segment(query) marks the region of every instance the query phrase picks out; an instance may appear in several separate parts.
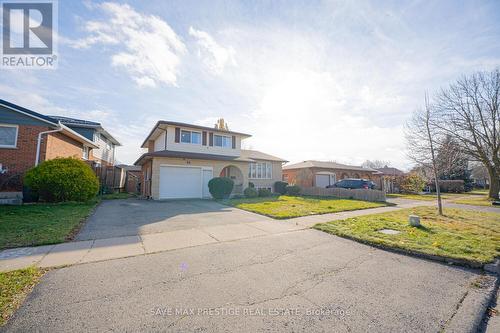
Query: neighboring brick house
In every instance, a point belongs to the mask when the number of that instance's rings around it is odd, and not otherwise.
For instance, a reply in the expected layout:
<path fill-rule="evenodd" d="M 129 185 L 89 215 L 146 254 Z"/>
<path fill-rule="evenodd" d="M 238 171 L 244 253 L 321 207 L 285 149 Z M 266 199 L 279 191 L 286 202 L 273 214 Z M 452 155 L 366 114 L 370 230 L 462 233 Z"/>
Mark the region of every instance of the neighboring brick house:
<path fill-rule="evenodd" d="M 90 139 L 52 117 L 41 114 L 0 99 L 0 173 L 2 181 L 0 185 L 0 191 L 22 191 L 21 182 L 22 176 L 26 171 L 41 162 L 59 157 L 73 157 L 89 161 L 93 149 L 99 149 L 99 145 L 95 143 Z"/>
<path fill-rule="evenodd" d="M 214 128 L 168 121 L 159 121 L 146 138 L 141 147 L 149 150 L 134 163 L 142 167 L 143 177 L 142 195 L 156 199 L 187 198 L 209 198 L 208 181 L 214 177 L 222 176 L 232 178 L 234 182 L 233 195 L 241 195 L 246 187 L 252 182 L 256 188 L 266 188 L 274 191 L 274 183 L 282 179 L 282 165 L 286 160 L 257 151 L 241 149 L 241 141 L 251 136 L 250 135 L 228 130 L 227 126 L 221 118 Z"/>
<path fill-rule="evenodd" d="M 387 165 L 382 168 L 377 168 L 378 171 L 381 178 L 381 182 L 383 190 L 387 193 L 399 193 L 400 189 L 399 186 L 400 180 L 406 173 L 394 167 L 388 167 Z"/>
<path fill-rule="evenodd" d="M 295 184 L 304 187 L 326 187 L 340 180 L 348 178 L 368 179 L 374 181 L 379 188 L 381 186 L 379 173 L 377 170 L 369 168 L 364 168 L 360 166 L 353 166 L 332 162 L 308 160 L 303 162 L 284 166 L 283 169 L 283 180 L 291 184 Z"/>

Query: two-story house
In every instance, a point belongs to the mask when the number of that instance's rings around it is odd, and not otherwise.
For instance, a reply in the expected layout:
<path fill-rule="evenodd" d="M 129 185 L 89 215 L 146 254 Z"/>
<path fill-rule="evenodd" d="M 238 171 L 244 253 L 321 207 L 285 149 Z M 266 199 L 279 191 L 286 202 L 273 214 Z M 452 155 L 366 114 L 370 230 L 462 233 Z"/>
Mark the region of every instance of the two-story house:
<path fill-rule="evenodd" d="M 267 188 L 273 191 L 275 182 L 282 180 L 282 165 L 286 160 L 257 151 L 240 149 L 242 141 L 251 135 L 228 130 L 224 120 L 220 119 L 214 128 L 169 121 L 158 121 L 141 146 L 148 150 L 134 163 L 141 166 L 144 178 L 143 195 L 155 199 L 190 198 L 209 198 L 208 181 L 214 177 L 222 176 L 232 178 L 235 184 L 232 194 L 242 194 L 244 189 L 252 182 L 256 188 Z"/>
<path fill-rule="evenodd" d="M 95 143 L 98 147 L 84 153 L 87 159 L 102 165 L 115 165 L 115 148 L 121 145 L 113 136 L 104 129 L 100 123 L 92 121 L 78 119 L 59 116 L 49 116 L 54 119 L 55 119 Z"/>
<path fill-rule="evenodd" d="M 91 132 L 86 133 L 77 126 L 73 126 L 69 121 L 61 122 L 62 117 L 48 116 L 0 99 L 0 174 L 2 181 L 0 185 L 0 191 L 17 192 L 22 190 L 22 177 L 27 170 L 46 160 L 62 157 L 72 157 L 84 160 L 93 160 L 102 161 L 99 154 L 99 150 L 108 151 L 106 145 L 95 139 L 94 133 L 106 133 L 102 135 L 111 141 L 113 145 L 119 145 L 98 123 L 88 122 L 92 124 Z M 114 156 L 105 159 L 106 163 L 112 163 Z M 97 158 L 93 157 L 93 151 L 97 152 Z M 114 152 L 114 147 L 110 147 L 109 151 Z"/>

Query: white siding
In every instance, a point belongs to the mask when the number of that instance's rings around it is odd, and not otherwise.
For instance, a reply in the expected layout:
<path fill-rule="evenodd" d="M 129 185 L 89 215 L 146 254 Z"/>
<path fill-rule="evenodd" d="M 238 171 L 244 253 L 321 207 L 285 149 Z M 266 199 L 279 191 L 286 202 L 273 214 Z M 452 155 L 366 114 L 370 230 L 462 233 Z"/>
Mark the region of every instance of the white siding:
<path fill-rule="evenodd" d="M 114 146 L 110 141 L 109 144 L 110 149 L 107 148 L 107 142 L 105 138 L 101 135 L 97 135 L 99 136 L 94 136 L 94 143 L 100 148 L 94 149 L 92 151 L 92 155 L 96 158 L 106 161 L 109 163 L 114 163 L 113 158 L 114 160 Z"/>
<path fill-rule="evenodd" d="M 187 152 L 200 153 L 234 156 L 239 156 L 241 148 L 241 137 L 238 135 L 236 135 L 236 149 L 229 148 L 225 148 L 213 146 L 209 146 L 209 131 L 207 131 L 207 146 L 203 146 L 202 144 L 175 143 L 175 126 L 168 126 L 167 131 L 167 150 Z M 194 131 L 202 133 L 203 131 L 198 129 L 186 127 L 181 127 L 181 131 L 182 130 Z M 214 134 L 218 134 L 227 136 L 232 137 L 233 134 L 224 132 L 219 132 L 214 129 Z M 155 141 L 155 152 L 157 149 L 157 142 L 161 141 L 161 134 Z M 163 148 L 159 150 L 163 150 Z M 164 146 L 164 140 L 163 143 Z"/>
<path fill-rule="evenodd" d="M 160 151 L 165 150 L 165 132 L 162 132 L 156 140 L 155 138 L 154 147 L 154 151 Z"/>

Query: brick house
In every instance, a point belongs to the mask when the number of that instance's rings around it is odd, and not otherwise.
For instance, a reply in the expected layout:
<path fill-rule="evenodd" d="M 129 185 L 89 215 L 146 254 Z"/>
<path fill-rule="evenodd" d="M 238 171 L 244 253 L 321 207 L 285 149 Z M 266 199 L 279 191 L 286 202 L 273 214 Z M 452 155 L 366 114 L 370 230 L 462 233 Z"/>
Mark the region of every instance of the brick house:
<path fill-rule="evenodd" d="M 405 176 L 405 172 L 393 167 L 388 167 L 387 165 L 382 168 L 377 168 L 380 174 L 383 189 L 387 193 L 399 193 L 400 191 L 399 185 L 401 178 Z"/>
<path fill-rule="evenodd" d="M 366 179 L 374 181 L 380 189 L 381 183 L 380 172 L 374 169 L 357 166 L 346 165 L 334 162 L 329 162 L 309 160 L 302 162 L 283 166 L 283 181 L 303 187 L 325 187 L 331 185 L 340 180 L 348 178 Z"/>
<path fill-rule="evenodd" d="M 41 162 L 59 157 L 73 157 L 85 160 L 92 160 L 92 150 L 100 149 L 99 143 L 71 128 L 53 117 L 44 115 L 0 99 L 0 192 L 20 192 L 22 188 L 22 175 L 29 169 Z"/>

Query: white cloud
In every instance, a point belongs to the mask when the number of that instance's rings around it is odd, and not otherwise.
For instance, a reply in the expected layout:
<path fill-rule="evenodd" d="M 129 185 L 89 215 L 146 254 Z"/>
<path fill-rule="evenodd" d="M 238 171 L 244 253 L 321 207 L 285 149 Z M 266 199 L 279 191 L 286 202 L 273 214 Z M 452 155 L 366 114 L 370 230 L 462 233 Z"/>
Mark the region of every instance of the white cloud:
<path fill-rule="evenodd" d="M 85 30 L 90 34 L 86 38 L 70 42 L 74 48 L 87 48 L 98 44 L 114 46 L 111 61 L 113 66 L 124 69 L 140 87 L 154 87 L 159 84 L 176 86 L 179 66 L 181 61 L 181 57 L 186 51 L 186 47 L 180 38 L 169 25 L 168 23 L 156 16 L 152 15 L 141 14 L 128 5 L 107 2 L 97 6 L 107 15 L 101 20 L 88 22 L 85 26 Z"/>
<path fill-rule="evenodd" d="M 229 65 L 233 66 L 237 66 L 235 58 L 235 50 L 231 47 L 224 47 L 217 43 L 213 37 L 209 34 L 207 32 L 190 27 L 189 30 L 189 34 L 195 38 L 198 46 L 198 56 L 208 68 L 212 74 L 219 75 L 223 73 L 225 67 Z"/>
<path fill-rule="evenodd" d="M 271 83 L 267 86 L 257 109 L 251 114 L 249 123 L 255 124 L 253 131 L 254 136 L 247 143 L 255 148 L 264 150 L 295 162 L 308 159 L 329 160 L 360 165 L 366 158 L 390 160 L 402 158 L 397 151 L 405 147 L 401 127 L 383 127 L 372 122 L 368 114 L 359 114 L 350 111 L 356 108 L 353 102 L 357 100 L 356 96 L 343 88 L 342 82 L 331 73 L 308 70 L 298 70 L 291 72 L 276 72 L 271 75 Z"/>

